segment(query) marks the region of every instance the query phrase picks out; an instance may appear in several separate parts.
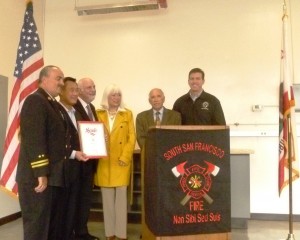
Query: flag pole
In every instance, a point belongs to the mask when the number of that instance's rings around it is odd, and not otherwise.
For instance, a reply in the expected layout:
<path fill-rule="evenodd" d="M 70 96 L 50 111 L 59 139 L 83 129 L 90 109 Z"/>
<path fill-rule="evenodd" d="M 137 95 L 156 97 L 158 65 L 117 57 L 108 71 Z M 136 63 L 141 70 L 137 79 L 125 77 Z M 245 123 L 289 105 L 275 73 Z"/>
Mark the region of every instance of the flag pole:
<path fill-rule="evenodd" d="M 283 0 L 282 32 L 282 45 L 281 68 L 281 78 L 282 90 L 280 87 L 280 119 L 279 123 L 280 135 L 280 143 L 284 145 L 279 148 L 279 194 L 286 185 L 289 185 L 289 231 L 287 240 L 295 240 L 293 230 L 293 180 L 299 179 L 299 167 L 297 149 L 297 138 L 295 133 L 296 129 L 294 112 L 295 102 L 292 84 L 293 80 L 293 68 L 290 64 L 292 51 L 290 48 L 292 43 L 290 38 L 291 34 L 288 30 L 289 25 L 291 24 L 288 20 L 288 0 Z"/>
<path fill-rule="evenodd" d="M 292 181 L 293 183 L 292 174 L 292 145 L 291 147 L 292 141 L 291 121 L 291 117 L 290 112 L 287 117 L 288 123 L 288 163 L 289 169 L 288 167 L 289 177 L 289 233 L 287 239 L 288 240 L 295 240 L 293 232 L 293 194 Z"/>

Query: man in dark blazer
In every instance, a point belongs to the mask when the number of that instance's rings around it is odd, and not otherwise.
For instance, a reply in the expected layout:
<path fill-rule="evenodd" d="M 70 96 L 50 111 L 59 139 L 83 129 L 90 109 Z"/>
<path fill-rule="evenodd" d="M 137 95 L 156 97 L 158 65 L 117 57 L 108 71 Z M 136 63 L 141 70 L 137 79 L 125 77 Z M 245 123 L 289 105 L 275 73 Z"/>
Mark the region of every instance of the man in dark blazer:
<path fill-rule="evenodd" d="M 64 77 L 64 85 L 59 95 L 60 97 L 60 106 L 61 110 L 65 113 L 69 128 L 70 146 L 70 152 L 69 159 L 65 163 L 65 190 L 61 200 L 62 204 L 62 216 L 63 222 L 61 230 L 60 239 L 63 240 L 70 240 L 74 239 L 73 233 L 74 231 L 74 220 L 76 211 L 78 206 L 78 202 L 80 186 L 80 161 L 87 161 L 88 157 L 80 150 L 80 144 L 79 137 L 77 129 L 77 121 L 82 120 L 80 116 L 76 111 L 73 106 L 77 102 L 78 98 L 78 86 L 75 78 L 69 77 Z"/>
<path fill-rule="evenodd" d="M 75 239 L 80 240 L 98 240 L 99 238 L 89 234 L 87 224 L 89 216 L 91 205 L 93 184 L 94 180 L 94 175 L 96 168 L 98 160 L 92 159 L 85 162 L 81 162 L 80 185 L 79 199 L 79 203 L 77 211 L 75 218 Z M 75 110 L 80 116 L 82 120 L 87 121 L 98 121 L 94 106 L 90 103 L 95 99 L 96 94 L 96 90 L 95 85 L 92 79 L 88 78 L 83 78 L 78 81 L 79 92 L 79 96 L 78 100 L 74 106 Z"/>
<path fill-rule="evenodd" d="M 181 125 L 181 117 L 179 113 L 175 111 L 168 109 L 163 106 L 165 99 L 164 93 L 161 89 L 155 88 L 150 91 L 149 96 L 149 102 L 152 107 L 150 110 L 144 111 L 138 114 L 136 118 L 136 125 L 137 141 L 140 148 L 142 149 L 146 139 L 148 132 L 149 127 L 157 125 Z"/>
<path fill-rule="evenodd" d="M 20 116 L 20 152 L 16 177 L 18 185 L 19 198 L 23 221 L 24 235 L 24 240 L 41 240 L 56 239 L 57 227 L 59 223 L 57 217 L 56 210 L 59 205 L 57 198 L 61 193 L 65 185 L 64 172 L 64 163 L 68 156 L 68 148 L 67 127 L 65 119 L 59 109 L 58 104 L 54 98 L 58 95 L 63 85 L 63 72 L 58 67 L 50 65 L 43 68 L 40 73 L 39 78 L 39 87 L 37 91 L 27 97 L 22 108 Z"/>

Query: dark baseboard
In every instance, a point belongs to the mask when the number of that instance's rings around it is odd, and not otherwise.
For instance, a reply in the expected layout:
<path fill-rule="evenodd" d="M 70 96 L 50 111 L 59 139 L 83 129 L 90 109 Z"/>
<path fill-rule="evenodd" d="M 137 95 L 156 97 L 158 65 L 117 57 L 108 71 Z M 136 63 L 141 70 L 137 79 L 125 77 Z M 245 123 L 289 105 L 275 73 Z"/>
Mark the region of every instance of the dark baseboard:
<path fill-rule="evenodd" d="M 21 212 L 17 212 L 17 213 L 12 214 L 8 216 L 1 218 L 0 219 L 0 226 L 15 220 L 21 217 Z"/>
<path fill-rule="evenodd" d="M 287 214 L 274 214 L 256 213 L 251 213 L 251 220 L 256 220 L 273 221 L 289 221 L 289 215 Z M 300 215 L 293 215 L 293 221 L 296 222 L 300 222 Z"/>
<path fill-rule="evenodd" d="M 275 214 L 257 213 L 251 213 L 250 219 L 253 220 L 273 221 L 289 221 L 289 215 L 287 214 Z M 2 218 L 0 218 L 0 226 L 10 222 L 16 220 L 21 217 L 21 212 L 18 212 Z M 90 215 L 90 221 L 98 221 L 102 222 L 103 220 L 103 216 L 101 213 L 97 212 L 91 212 Z M 140 223 L 140 219 L 135 216 L 136 217 L 130 217 L 129 215 L 129 222 L 134 223 Z M 300 222 L 300 215 L 293 215 L 293 221 L 296 222 Z"/>
<path fill-rule="evenodd" d="M 287 214 L 275 214 L 255 213 L 251 213 L 250 218 L 249 220 L 253 220 L 272 221 L 289 221 L 289 215 Z M 91 211 L 89 221 L 103 222 L 103 213 L 98 211 Z M 129 213 L 128 216 L 128 222 L 131 223 L 140 223 L 141 221 L 141 217 Z M 234 228 L 248 228 L 244 226 L 244 222 L 240 221 L 240 219 L 236 218 L 232 218 L 232 225 L 234 225 Z M 293 221 L 296 222 L 300 222 L 300 215 L 293 215 Z"/>
<path fill-rule="evenodd" d="M 101 211 L 97 211 L 91 210 L 89 216 L 89 221 L 96 222 L 103 222 L 103 212 Z"/>
<path fill-rule="evenodd" d="M 98 222 L 103 222 L 103 211 L 99 210 L 91 209 L 89 216 L 89 221 Z M 128 217 L 127 215 L 128 223 L 136 224 L 140 224 L 141 222 L 141 213 L 139 212 L 128 212 Z"/>

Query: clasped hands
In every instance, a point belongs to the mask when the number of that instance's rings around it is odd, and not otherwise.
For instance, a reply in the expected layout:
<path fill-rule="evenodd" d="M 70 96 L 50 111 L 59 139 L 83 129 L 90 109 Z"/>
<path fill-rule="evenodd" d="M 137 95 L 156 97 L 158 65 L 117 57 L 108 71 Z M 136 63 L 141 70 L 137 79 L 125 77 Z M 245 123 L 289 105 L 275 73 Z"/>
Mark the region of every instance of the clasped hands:
<path fill-rule="evenodd" d="M 120 166 L 124 167 L 128 165 L 127 163 L 121 160 L 118 160 L 118 162 L 119 166 Z"/>

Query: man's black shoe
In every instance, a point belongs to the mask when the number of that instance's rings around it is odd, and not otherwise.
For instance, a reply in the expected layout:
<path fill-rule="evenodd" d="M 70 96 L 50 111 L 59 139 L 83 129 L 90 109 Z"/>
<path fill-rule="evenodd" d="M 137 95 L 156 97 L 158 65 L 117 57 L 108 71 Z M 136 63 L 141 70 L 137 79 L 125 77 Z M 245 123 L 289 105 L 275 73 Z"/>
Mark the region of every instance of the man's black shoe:
<path fill-rule="evenodd" d="M 86 235 L 86 240 L 99 240 L 101 239 L 97 237 L 89 234 Z"/>
<path fill-rule="evenodd" d="M 89 234 L 87 234 L 85 235 L 76 236 L 75 238 L 77 240 L 100 240 L 100 238 Z"/>

